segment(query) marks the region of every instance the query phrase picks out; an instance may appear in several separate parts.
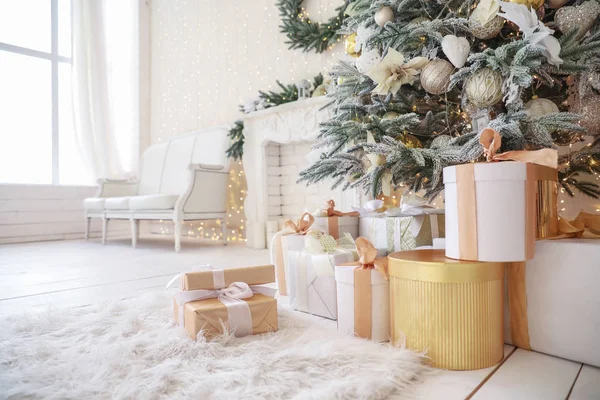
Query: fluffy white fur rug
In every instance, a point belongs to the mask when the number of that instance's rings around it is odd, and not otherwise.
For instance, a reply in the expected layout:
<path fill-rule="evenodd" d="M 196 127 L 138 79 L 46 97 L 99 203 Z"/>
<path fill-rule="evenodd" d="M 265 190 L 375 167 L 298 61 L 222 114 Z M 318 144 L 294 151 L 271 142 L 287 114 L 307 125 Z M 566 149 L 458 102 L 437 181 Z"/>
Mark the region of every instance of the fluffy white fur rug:
<path fill-rule="evenodd" d="M 240 339 L 226 337 L 207 343 L 190 341 L 179 328 L 172 325 L 172 306 L 171 297 L 161 294 L 127 300 L 111 304 L 73 309 L 51 310 L 44 313 L 4 318 L 0 323 L 0 398 L 50 398 L 73 399 L 108 398 L 152 399 L 175 398 L 218 399 L 383 399 L 393 394 L 410 398 L 412 384 L 426 368 L 420 355 L 413 352 L 350 337 L 341 336 L 329 329 L 320 328 L 300 313 L 280 307 L 280 331 L 272 334 L 252 336 Z"/>

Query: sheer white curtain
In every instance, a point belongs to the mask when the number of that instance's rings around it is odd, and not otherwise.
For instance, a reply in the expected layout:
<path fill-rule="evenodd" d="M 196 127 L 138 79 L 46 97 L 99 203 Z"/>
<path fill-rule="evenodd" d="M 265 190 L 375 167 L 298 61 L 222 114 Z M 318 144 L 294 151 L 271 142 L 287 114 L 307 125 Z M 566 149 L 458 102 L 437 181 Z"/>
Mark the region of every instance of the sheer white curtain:
<path fill-rule="evenodd" d="M 91 172 L 95 178 L 130 178 L 135 174 L 139 161 L 138 42 L 138 0 L 73 0 L 73 106 L 76 137 L 81 154 Z"/>

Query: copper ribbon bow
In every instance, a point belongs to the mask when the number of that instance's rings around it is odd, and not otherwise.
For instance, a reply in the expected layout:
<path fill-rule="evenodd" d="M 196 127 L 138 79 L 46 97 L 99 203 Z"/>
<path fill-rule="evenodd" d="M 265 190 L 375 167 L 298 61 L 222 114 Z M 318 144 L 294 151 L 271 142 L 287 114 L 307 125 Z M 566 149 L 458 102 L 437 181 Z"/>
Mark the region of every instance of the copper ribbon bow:
<path fill-rule="evenodd" d="M 532 151 L 527 150 L 517 151 L 510 151 L 498 154 L 496 153 L 501 146 L 501 136 L 497 131 L 491 128 L 485 128 L 482 132 L 479 139 L 480 143 L 483 147 L 484 154 L 488 162 L 495 161 L 506 161 L 510 160 L 541 165 L 556 169 L 558 164 L 558 154 L 557 150 L 551 149 L 543 149 Z"/>
<path fill-rule="evenodd" d="M 346 213 L 335 210 L 335 204 L 334 200 L 327 200 L 328 208 L 324 210 L 327 214 L 328 220 L 328 233 L 336 239 L 340 238 L 338 217 L 348 216 L 352 217 L 356 217 L 360 216 L 360 213 L 356 211 L 348 212 Z"/>
<path fill-rule="evenodd" d="M 348 212 L 344 213 L 337 210 L 335 210 L 335 204 L 334 200 L 330 199 L 332 200 L 327 201 L 328 208 L 325 211 L 327 212 L 327 216 L 329 217 L 333 217 L 335 216 L 339 217 L 344 216 L 353 216 L 357 217 L 360 216 L 360 213 L 356 211 Z"/>
<path fill-rule="evenodd" d="M 377 258 L 377 250 L 369 240 L 363 237 L 358 237 L 355 241 L 357 252 L 359 256 L 358 263 L 361 265 L 356 268 L 366 270 L 374 269 L 383 275 L 387 281 L 388 279 L 388 268 L 387 257 L 383 257 Z"/>
<path fill-rule="evenodd" d="M 310 227 L 311 227 L 315 220 L 313 216 L 309 212 L 304 212 L 295 224 L 290 218 L 285 223 L 285 227 L 293 230 L 294 231 L 289 233 L 294 233 L 304 235 L 308 232 Z M 305 219 L 306 216 L 309 219 Z"/>
<path fill-rule="evenodd" d="M 572 238 L 593 239 L 600 239 L 600 215 L 596 215 L 584 212 L 580 212 L 576 219 L 572 221 L 568 221 L 564 219 L 559 219 L 559 235 L 550 239 Z"/>
<path fill-rule="evenodd" d="M 388 280 L 388 261 L 387 257 L 376 258 L 377 251 L 372 244 L 365 237 L 360 237 L 355 240 L 356 247 L 359 257 L 359 261 L 342 265 L 347 266 L 355 266 L 354 273 L 354 332 L 356 336 L 371 339 L 372 335 L 372 301 L 371 270 L 374 269 L 383 275 L 386 280 Z"/>
<path fill-rule="evenodd" d="M 306 235 L 315 220 L 311 213 L 305 212 L 301 216 L 296 223 L 289 219 L 285 223 L 285 227 L 283 231 L 279 232 L 274 236 L 275 258 L 275 264 L 278 288 L 281 295 L 287 295 L 287 285 L 285 273 L 284 256 L 281 237 L 287 235 L 295 234 L 302 235 Z"/>

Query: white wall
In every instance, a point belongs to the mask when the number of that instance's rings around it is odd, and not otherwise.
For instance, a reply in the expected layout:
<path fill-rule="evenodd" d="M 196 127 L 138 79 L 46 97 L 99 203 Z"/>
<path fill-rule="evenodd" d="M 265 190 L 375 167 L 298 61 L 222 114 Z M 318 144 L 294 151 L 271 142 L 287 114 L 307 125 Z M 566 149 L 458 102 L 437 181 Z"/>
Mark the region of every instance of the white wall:
<path fill-rule="evenodd" d="M 7 243 L 28 242 L 49 240 L 80 239 L 84 237 L 85 226 L 84 222 L 83 199 L 94 195 L 97 191 L 96 187 L 82 186 L 23 185 L 19 184 L 0 184 L 0 244 Z M 123 223 L 112 221 L 109 230 L 109 236 L 120 236 L 129 234 L 129 221 Z M 91 237 L 100 237 L 101 229 L 100 221 L 96 219 L 91 226 Z"/>
<path fill-rule="evenodd" d="M 304 53 L 300 50 L 290 51 L 284 43 L 285 35 L 279 32 L 280 19 L 274 0 L 153 0 L 151 14 L 152 93 L 151 106 L 151 139 L 153 143 L 177 134 L 221 123 L 229 124 L 239 117 L 238 105 L 249 99 L 257 96 L 259 90 L 275 89 L 277 80 L 286 83 L 293 83 L 305 78 L 309 79 L 331 66 L 344 51 L 341 45 L 324 54 Z M 341 4 L 342 0 L 310 0 L 303 2 L 310 15 L 317 21 L 324 21 L 335 14 L 333 10 Z"/>

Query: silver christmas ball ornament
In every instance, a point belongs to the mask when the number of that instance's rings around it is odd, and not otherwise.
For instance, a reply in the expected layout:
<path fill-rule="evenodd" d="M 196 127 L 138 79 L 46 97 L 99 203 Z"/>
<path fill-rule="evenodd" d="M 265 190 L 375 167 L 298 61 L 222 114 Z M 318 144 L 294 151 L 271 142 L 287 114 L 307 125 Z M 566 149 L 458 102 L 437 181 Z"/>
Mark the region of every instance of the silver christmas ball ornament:
<path fill-rule="evenodd" d="M 497 16 L 493 19 L 484 25 L 471 15 L 468 21 L 468 27 L 470 32 L 476 37 L 484 40 L 493 38 L 497 36 L 500 32 L 505 23 L 505 19 L 499 16 Z"/>
<path fill-rule="evenodd" d="M 502 77 L 500 73 L 489 68 L 482 68 L 468 78 L 465 89 L 468 98 L 472 104 L 478 107 L 488 107 L 497 103 L 501 100 L 503 95 L 502 88 Z"/>
<path fill-rule="evenodd" d="M 390 22 L 394 20 L 394 12 L 391 7 L 387 6 L 383 6 L 385 7 L 382 7 L 376 12 L 374 17 L 375 21 L 378 26 L 382 27 L 388 22 Z"/>
<path fill-rule="evenodd" d="M 541 98 L 536 98 L 531 100 L 525 104 L 525 109 L 528 114 L 533 117 L 539 117 L 548 114 L 554 113 L 558 113 L 559 109 L 557 105 L 552 101 L 547 99 Z"/>
<path fill-rule="evenodd" d="M 454 71 L 454 66 L 449 62 L 443 59 L 437 59 L 429 62 L 422 70 L 420 76 L 420 81 L 423 89 L 429 93 L 436 95 L 444 93 L 448 90 L 448 86 L 450 82 L 450 77 Z"/>

